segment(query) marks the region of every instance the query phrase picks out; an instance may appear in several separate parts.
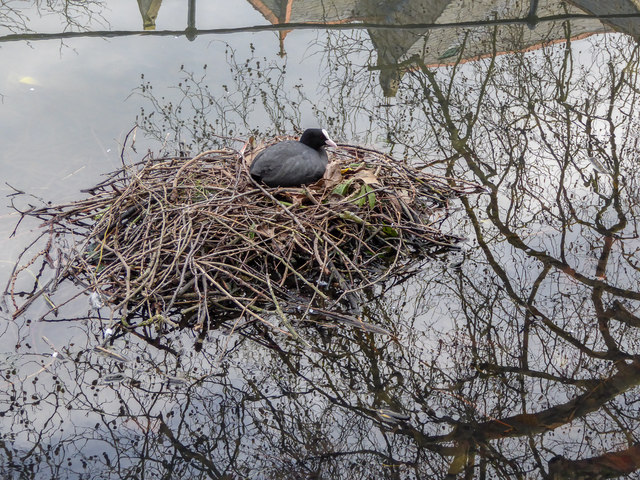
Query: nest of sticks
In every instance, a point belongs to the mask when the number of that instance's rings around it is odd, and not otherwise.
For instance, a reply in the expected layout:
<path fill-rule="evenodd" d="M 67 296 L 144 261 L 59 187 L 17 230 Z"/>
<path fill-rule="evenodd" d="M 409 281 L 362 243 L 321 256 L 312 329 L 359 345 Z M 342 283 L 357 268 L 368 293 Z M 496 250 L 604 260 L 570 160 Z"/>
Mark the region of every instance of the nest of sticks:
<path fill-rule="evenodd" d="M 477 185 L 427 174 L 407 166 L 376 150 L 344 145 L 336 151 L 323 179 L 309 187 L 271 189 L 253 182 L 247 171 L 254 154 L 228 149 L 205 152 L 193 158 L 148 159 L 133 166 L 124 167 L 90 190 L 87 198 L 70 204 L 51 206 L 30 211 L 29 215 L 45 220 L 50 237 L 74 235 L 74 245 L 69 248 L 52 284 L 69 278 L 110 309 L 115 320 L 128 329 L 135 326 L 157 324 L 181 325 L 206 331 L 221 320 L 242 316 L 274 326 L 292 313 L 320 314 L 346 319 L 357 313 L 362 292 L 405 272 L 412 263 L 437 249 L 448 249 L 461 239 L 442 232 L 439 227 L 448 214 L 447 205 L 451 198 L 480 191 Z"/>

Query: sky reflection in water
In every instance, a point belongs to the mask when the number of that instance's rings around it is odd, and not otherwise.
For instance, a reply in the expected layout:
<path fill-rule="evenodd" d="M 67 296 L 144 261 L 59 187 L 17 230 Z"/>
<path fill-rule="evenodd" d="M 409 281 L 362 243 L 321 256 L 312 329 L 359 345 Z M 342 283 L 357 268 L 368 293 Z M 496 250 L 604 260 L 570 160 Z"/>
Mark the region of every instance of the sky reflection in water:
<path fill-rule="evenodd" d="M 70 201 L 122 163 L 139 161 L 149 147 L 157 153 L 196 152 L 225 143 L 220 136 L 269 137 L 320 123 L 339 141 L 379 146 L 403 161 L 483 184 L 488 193 L 458 200 L 446 228 L 469 239 L 460 250 L 426 263 L 411 280 L 371 290 L 362 307 L 367 320 L 392 332 L 397 339 L 356 329 L 302 323 L 296 326 L 313 350 L 243 320 L 231 335 L 233 320 L 208 335 L 201 352 L 194 351 L 196 334 L 164 327 L 161 343 L 145 341 L 158 335 L 151 327 L 109 340 L 109 314 L 91 312 L 85 297 L 64 306 L 47 322 L 36 322 L 50 307 L 43 296 L 15 320 L 12 312 L 27 297 L 5 295 L 1 305 L 2 367 L 0 472 L 4 478 L 184 478 L 440 478 L 466 475 L 470 478 L 570 478 L 571 471 L 616 477 L 638 469 L 639 300 L 638 179 L 638 54 L 633 19 L 552 21 L 498 25 L 495 20 L 528 17 L 530 2 L 475 2 L 471 12 L 456 2 L 422 0 L 384 11 L 369 8 L 366 1 L 352 5 L 325 3 L 325 19 L 375 23 L 385 28 L 274 31 L 196 35 L 195 41 L 161 32 L 186 28 L 188 4 L 161 5 L 150 35 L 36 40 L 3 37 L 0 120 L 2 191 L 6 196 L 18 189 L 55 202 Z M 57 5 L 3 13 L 1 35 L 142 29 L 140 10 L 126 2 L 90 3 L 69 24 Z M 263 25 L 288 19 L 264 3 L 200 3 L 195 27 L 202 29 Z M 8 238 L 18 218 L 7 205 L 0 212 L 0 277 L 7 283 L 19 253 L 31 243 L 37 223 L 25 221 L 14 238 Z M 27 267 L 8 291 L 31 293 L 38 265 Z M 289 22 L 321 21 L 323 16 L 292 4 Z M 429 29 L 429 24 L 472 20 L 488 22 L 472 28 Z M 539 2 L 537 17 L 566 14 L 558 2 Z M 594 2 L 572 2 L 568 14 L 595 10 Z M 137 121 L 135 152 L 123 139 Z M 20 209 L 39 201 L 25 195 L 12 198 Z M 65 286 L 50 298 L 56 303 L 69 296 L 74 287 Z M 621 13 L 633 13 L 633 2 L 615 2 Z M 412 24 L 412 29 L 388 29 L 393 23 Z"/>

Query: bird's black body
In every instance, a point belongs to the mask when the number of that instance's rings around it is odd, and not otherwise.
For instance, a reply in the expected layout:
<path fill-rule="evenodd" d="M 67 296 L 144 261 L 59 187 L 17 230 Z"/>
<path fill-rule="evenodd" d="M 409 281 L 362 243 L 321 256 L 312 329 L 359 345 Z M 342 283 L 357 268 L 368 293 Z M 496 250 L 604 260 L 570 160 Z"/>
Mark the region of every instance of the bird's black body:
<path fill-rule="evenodd" d="M 324 145 L 336 146 L 324 129 L 306 129 L 299 141 L 284 141 L 268 147 L 256 156 L 250 168 L 250 173 L 253 178 L 271 187 L 293 187 L 313 183 L 320 179 L 324 174 L 328 161 L 328 156 Z"/>

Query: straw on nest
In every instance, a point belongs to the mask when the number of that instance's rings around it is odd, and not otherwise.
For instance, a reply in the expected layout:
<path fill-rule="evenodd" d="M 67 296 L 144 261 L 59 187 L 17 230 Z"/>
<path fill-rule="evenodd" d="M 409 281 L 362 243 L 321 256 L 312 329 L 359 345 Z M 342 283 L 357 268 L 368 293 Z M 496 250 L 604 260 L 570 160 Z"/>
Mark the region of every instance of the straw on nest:
<path fill-rule="evenodd" d="M 209 151 L 194 158 L 153 159 L 118 171 L 91 190 L 89 198 L 70 204 L 44 208 L 29 213 L 45 220 L 56 233 L 80 235 L 82 239 L 69 255 L 64 269 L 59 272 L 56 282 L 68 277 L 104 298 L 114 313 L 119 311 L 125 327 L 136 317 L 146 324 L 168 319 L 176 313 L 191 326 L 210 327 L 211 320 L 230 312 L 267 322 L 274 312 L 282 319 L 287 311 L 323 308 L 328 311 L 357 309 L 357 292 L 382 282 L 429 246 L 450 246 L 460 240 L 439 230 L 440 221 L 447 216 L 444 208 L 450 198 L 479 190 L 473 185 L 431 175 L 408 167 L 379 152 L 354 146 L 344 146 L 336 152 L 323 181 L 304 188 L 269 189 L 255 183 L 247 174 L 251 156 L 231 149 Z"/>

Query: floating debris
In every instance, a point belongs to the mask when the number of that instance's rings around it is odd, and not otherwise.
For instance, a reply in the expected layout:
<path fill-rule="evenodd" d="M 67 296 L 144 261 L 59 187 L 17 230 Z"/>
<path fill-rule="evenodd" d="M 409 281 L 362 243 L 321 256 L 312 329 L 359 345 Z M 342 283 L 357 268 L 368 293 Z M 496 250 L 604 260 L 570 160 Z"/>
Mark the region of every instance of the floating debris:
<path fill-rule="evenodd" d="M 384 422 L 390 424 L 396 424 L 406 422 L 410 420 L 410 416 L 406 414 L 394 411 L 389 409 L 385 409 L 381 408 L 376 410 L 376 413 L 379 419 Z"/>
<path fill-rule="evenodd" d="M 100 354 L 106 357 L 118 361 L 116 362 L 127 363 L 131 361 L 127 357 L 112 350 L 101 346 L 94 347 L 94 351 L 96 351 Z"/>
<path fill-rule="evenodd" d="M 458 272 L 462 270 L 462 266 L 464 262 L 465 258 L 464 255 L 458 254 L 451 257 L 447 265 L 447 268 L 453 271 L 454 271 Z"/>
<path fill-rule="evenodd" d="M 166 375 L 165 377 L 167 381 L 167 385 L 170 386 L 180 386 L 187 385 L 191 383 L 190 379 L 184 376 L 176 376 Z"/>
<path fill-rule="evenodd" d="M 587 159 L 591 164 L 593 166 L 595 171 L 599 173 L 608 175 L 609 173 L 602 163 L 595 157 L 593 156 L 588 156 Z"/>
<path fill-rule="evenodd" d="M 100 383 L 106 385 L 110 384 L 119 383 L 123 381 L 127 378 L 124 374 L 120 373 L 111 373 L 113 374 L 108 374 L 106 375 L 102 378 Z"/>
<path fill-rule="evenodd" d="M 105 306 L 105 303 L 103 298 L 101 294 L 97 292 L 92 292 L 89 297 L 89 300 L 90 308 L 94 310 L 99 310 Z"/>

